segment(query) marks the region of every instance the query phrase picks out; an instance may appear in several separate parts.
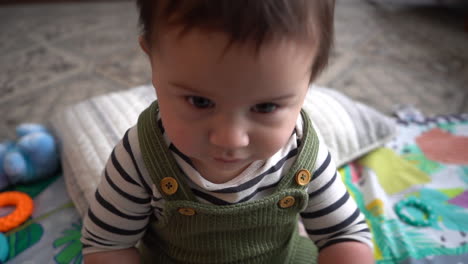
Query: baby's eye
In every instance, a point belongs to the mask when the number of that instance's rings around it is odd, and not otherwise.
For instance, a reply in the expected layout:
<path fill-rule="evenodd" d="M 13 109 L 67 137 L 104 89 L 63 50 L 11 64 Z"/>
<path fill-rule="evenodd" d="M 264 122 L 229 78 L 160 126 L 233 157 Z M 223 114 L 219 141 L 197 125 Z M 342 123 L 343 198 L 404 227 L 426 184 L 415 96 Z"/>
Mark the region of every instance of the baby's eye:
<path fill-rule="evenodd" d="M 188 102 L 198 108 L 203 108 L 201 109 L 212 107 L 214 106 L 214 103 L 210 100 L 206 98 L 202 97 L 194 96 L 188 96 L 187 98 Z"/>
<path fill-rule="evenodd" d="M 252 109 L 254 112 L 263 113 L 270 113 L 275 111 L 279 107 L 277 104 L 271 103 L 261 103 L 263 104 L 258 104 L 253 107 Z"/>

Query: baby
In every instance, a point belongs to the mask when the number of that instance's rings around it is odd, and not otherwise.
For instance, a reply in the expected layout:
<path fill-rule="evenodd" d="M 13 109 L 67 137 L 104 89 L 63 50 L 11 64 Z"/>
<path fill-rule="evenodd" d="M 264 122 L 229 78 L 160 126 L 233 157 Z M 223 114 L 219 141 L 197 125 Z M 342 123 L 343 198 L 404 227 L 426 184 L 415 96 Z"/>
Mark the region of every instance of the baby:
<path fill-rule="evenodd" d="M 363 216 L 346 190 L 324 143 L 319 141 L 307 114 L 301 110 L 310 84 L 326 65 L 332 41 L 334 0 L 137 0 L 143 32 L 139 43 L 150 60 L 153 83 L 158 99 L 140 115 L 137 125 L 129 129 L 113 151 L 105 168 L 102 179 L 83 224 L 82 239 L 85 263 L 373 263 L 370 232 Z M 299 236 L 299 219 L 303 222 L 307 236 Z"/>

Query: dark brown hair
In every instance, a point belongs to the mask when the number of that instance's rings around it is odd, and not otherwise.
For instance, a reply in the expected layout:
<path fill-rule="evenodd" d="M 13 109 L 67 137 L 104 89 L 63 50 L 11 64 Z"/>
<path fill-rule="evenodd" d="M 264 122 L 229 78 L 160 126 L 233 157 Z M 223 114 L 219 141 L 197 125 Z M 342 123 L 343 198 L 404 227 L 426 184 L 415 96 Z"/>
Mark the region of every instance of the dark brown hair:
<path fill-rule="evenodd" d="M 182 34 L 194 28 L 218 31 L 228 34 L 232 43 L 242 43 L 252 41 L 258 49 L 266 40 L 276 37 L 288 37 L 312 39 L 318 48 L 317 56 L 311 67 L 311 81 L 313 81 L 326 66 L 333 42 L 333 26 L 334 0 L 136 0 L 139 11 L 139 21 L 143 37 L 150 43 L 150 39 L 154 37 L 155 29 L 167 26 L 183 26 Z"/>

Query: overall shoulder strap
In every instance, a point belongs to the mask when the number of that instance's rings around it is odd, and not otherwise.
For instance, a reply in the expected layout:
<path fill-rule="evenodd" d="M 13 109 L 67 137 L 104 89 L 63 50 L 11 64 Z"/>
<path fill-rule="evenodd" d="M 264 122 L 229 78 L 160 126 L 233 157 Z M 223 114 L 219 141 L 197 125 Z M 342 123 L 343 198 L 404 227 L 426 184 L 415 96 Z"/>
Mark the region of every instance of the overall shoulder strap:
<path fill-rule="evenodd" d="M 146 167 L 155 185 L 166 200 L 191 200 L 195 201 L 195 197 L 189 187 L 184 180 L 185 176 L 179 167 L 166 144 L 162 133 L 158 125 L 157 115 L 159 110 L 158 102 L 154 101 L 151 105 L 140 114 L 137 125 L 138 131 L 138 137 L 143 159 Z"/>
<path fill-rule="evenodd" d="M 316 132 L 309 117 L 305 111 L 301 109 L 301 114 L 303 121 L 303 135 L 301 144 L 299 147 L 297 157 L 290 170 L 286 176 L 282 179 L 278 186 L 278 189 L 301 187 L 304 188 L 306 187 L 308 182 L 312 180 L 313 173 L 315 166 L 319 145 L 319 140 Z M 304 179 L 304 177 L 308 177 L 308 179 Z"/>

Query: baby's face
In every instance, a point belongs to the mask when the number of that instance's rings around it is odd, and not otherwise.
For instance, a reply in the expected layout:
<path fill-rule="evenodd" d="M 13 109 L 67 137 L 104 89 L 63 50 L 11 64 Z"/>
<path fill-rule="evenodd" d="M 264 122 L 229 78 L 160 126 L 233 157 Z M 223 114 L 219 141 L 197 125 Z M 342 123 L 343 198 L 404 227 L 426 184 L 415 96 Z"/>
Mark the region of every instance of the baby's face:
<path fill-rule="evenodd" d="M 172 31 L 159 37 L 158 43 L 149 48 L 142 40 L 142 45 L 150 57 L 153 81 L 157 93 L 162 121 L 166 132 L 171 141 L 182 153 L 191 158 L 198 171 L 208 180 L 215 183 L 227 182 L 241 172 L 254 161 L 268 159 L 285 145 L 292 134 L 308 88 L 311 64 L 316 51 L 312 44 L 303 42 L 285 41 L 268 42 L 262 45 L 256 54 L 254 46 L 234 44 L 227 49 L 228 39 L 223 33 L 204 33 L 194 30 L 180 37 Z"/>

